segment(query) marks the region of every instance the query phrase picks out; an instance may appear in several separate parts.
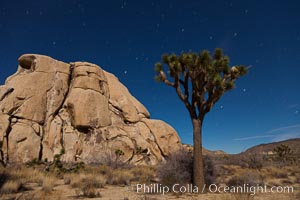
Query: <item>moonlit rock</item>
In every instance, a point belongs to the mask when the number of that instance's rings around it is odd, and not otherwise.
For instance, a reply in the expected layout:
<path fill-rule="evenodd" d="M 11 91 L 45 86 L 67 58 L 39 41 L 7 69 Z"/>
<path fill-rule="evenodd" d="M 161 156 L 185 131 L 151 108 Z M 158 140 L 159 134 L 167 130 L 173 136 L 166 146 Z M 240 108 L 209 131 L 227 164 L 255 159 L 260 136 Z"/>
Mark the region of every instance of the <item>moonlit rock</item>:
<path fill-rule="evenodd" d="M 148 164 L 153 165 L 163 161 L 165 157 L 182 146 L 177 132 L 169 125 L 162 121 L 150 119 L 150 113 L 136 98 L 132 96 L 126 87 L 119 81 L 117 77 L 94 64 L 86 62 L 79 62 L 65 63 L 46 56 L 33 54 L 25 54 L 20 57 L 18 69 L 15 74 L 7 78 L 5 85 L 0 87 L 0 140 L 2 144 L 2 162 L 24 163 L 38 158 L 44 160 L 53 161 L 54 155 L 60 153 L 63 148 L 66 152 L 62 157 L 62 161 L 68 162 L 103 163 L 108 156 L 114 159 L 116 149 L 122 150 L 125 154 L 120 158 L 125 162 L 136 164 Z"/>

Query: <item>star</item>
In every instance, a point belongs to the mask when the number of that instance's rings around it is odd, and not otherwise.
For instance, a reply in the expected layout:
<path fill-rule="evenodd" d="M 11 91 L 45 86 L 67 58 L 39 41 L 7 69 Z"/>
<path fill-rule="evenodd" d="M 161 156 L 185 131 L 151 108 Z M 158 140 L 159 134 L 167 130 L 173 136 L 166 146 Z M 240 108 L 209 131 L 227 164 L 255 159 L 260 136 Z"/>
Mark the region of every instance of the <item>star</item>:
<path fill-rule="evenodd" d="M 297 109 L 295 112 L 295 115 L 298 115 L 299 111 Z"/>
<path fill-rule="evenodd" d="M 225 107 L 222 105 L 221 104 L 220 109 L 223 109 Z"/>
<path fill-rule="evenodd" d="M 125 70 L 124 72 L 125 76 L 127 74 L 127 70 Z"/>
<path fill-rule="evenodd" d="M 26 10 L 26 15 L 29 15 L 29 10 Z"/>
<path fill-rule="evenodd" d="M 212 40 L 213 38 L 213 36 L 209 36 L 209 39 Z"/>
<path fill-rule="evenodd" d="M 245 93 L 247 91 L 246 87 L 245 89 L 244 87 L 242 91 Z"/>
<path fill-rule="evenodd" d="M 247 8 L 245 11 L 246 16 L 247 15 L 249 11 L 248 10 Z"/>
<path fill-rule="evenodd" d="M 236 37 L 238 34 L 235 32 L 233 36 Z"/>
<path fill-rule="evenodd" d="M 52 44 L 55 45 L 56 45 L 56 41 L 53 41 Z"/>
<path fill-rule="evenodd" d="M 181 32 L 184 32 L 186 30 L 183 28 L 181 28 Z"/>
<path fill-rule="evenodd" d="M 127 1 L 123 1 L 121 7 L 121 9 L 125 8 L 127 3 L 125 2 Z"/>

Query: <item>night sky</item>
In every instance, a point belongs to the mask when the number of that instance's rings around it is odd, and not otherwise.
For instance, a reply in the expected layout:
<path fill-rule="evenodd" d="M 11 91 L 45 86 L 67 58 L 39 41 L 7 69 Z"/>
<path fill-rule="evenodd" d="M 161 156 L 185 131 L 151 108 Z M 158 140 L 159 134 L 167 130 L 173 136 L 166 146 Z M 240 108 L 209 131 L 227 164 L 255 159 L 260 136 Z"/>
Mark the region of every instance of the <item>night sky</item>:
<path fill-rule="evenodd" d="M 225 94 L 206 117 L 204 124 L 203 143 L 206 148 L 213 150 L 221 149 L 230 153 L 237 153 L 253 145 L 292 138 L 300 137 L 300 11 L 300 1 L 239 1 L 203 1 L 199 0 L 153 1 L 114 0 L 110 1 L 69 1 L 65 0 L 33 1 L 12 1 L 0 0 L 0 84 L 17 69 L 17 58 L 24 53 L 44 54 L 65 62 L 78 61 L 86 61 L 94 63 L 115 74 L 134 96 L 148 108 L 152 118 L 161 119 L 172 125 L 178 132 L 184 143 L 192 143 L 192 127 L 187 110 L 177 97 L 174 89 L 154 81 L 154 64 L 160 60 L 163 53 L 179 53 L 183 51 L 200 51 L 207 48 L 211 52 L 217 47 L 223 48 L 225 53 L 231 58 L 231 65 L 240 64 L 251 66 L 249 73 L 237 81 L 236 88 Z"/>

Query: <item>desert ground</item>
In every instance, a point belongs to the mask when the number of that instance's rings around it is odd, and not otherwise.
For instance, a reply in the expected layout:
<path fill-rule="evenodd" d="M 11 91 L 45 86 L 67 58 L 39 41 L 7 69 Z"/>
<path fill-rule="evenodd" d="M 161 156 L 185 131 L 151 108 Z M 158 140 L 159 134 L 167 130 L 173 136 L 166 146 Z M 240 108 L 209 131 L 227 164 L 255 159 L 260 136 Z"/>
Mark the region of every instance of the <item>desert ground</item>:
<path fill-rule="evenodd" d="M 53 164 L 41 163 L 34 161 L 25 165 L 12 165 L 0 168 L 0 199 L 6 200 L 21 199 L 19 200 L 68 199 L 89 199 L 114 200 L 153 200 L 180 199 L 226 200 L 296 200 L 300 199 L 300 169 L 298 163 L 291 163 L 284 165 L 275 165 L 271 166 L 264 162 L 262 166 L 257 167 L 244 165 L 241 158 L 231 158 L 225 162 L 215 159 L 205 162 L 206 180 L 207 184 L 232 185 L 243 183 L 256 184 L 265 184 L 268 188 L 272 186 L 289 186 L 293 187 L 293 192 L 261 193 L 250 195 L 250 193 L 212 193 L 207 189 L 204 194 L 182 193 L 178 193 L 170 192 L 163 195 L 158 192 L 149 193 L 137 192 L 136 187 L 137 184 L 144 184 L 148 185 L 157 183 L 164 185 L 170 185 L 170 183 L 179 182 L 183 184 L 190 181 L 186 177 L 182 175 L 185 170 L 180 164 L 186 162 L 185 158 L 176 155 L 176 160 L 179 165 L 174 168 L 175 164 L 167 162 L 159 166 L 129 166 L 131 165 L 110 166 L 102 164 L 96 165 L 86 165 L 79 163 L 73 165 L 60 163 Z M 251 162 L 259 162 L 252 159 Z"/>

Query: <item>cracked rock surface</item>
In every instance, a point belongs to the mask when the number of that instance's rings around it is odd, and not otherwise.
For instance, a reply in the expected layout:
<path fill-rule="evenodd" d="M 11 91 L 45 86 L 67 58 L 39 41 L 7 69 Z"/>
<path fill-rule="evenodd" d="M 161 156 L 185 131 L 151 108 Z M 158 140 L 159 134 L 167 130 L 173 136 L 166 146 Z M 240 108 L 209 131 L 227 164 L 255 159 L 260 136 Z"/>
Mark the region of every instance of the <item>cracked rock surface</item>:
<path fill-rule="evenodd" d="M 125 162 L 136 164 L 156 164 L 161 161 L 171 152 L 181 147 L 181 143 L 177 133 L 171 126 L 160 120 L 150 119 L 150 115 L 146 108 L 142 105 L 114 75 L 105 71 L 95 64 L 84 62 L 63 63 L 47 56 L 32 54 L 24 54 L 18 60 L 19 64 L 17 72 L 6 80 L 5 85 L 0 86 L 0 133 L 1 161 L 5 163 L 26 162 L 36 159 L 52 161 L 55 155 L 60 153 L 63 148 L 66 152 L 62 157 L 62 161 L 69 162 L 82 161 L 88 163 L 101 163 L 108 159 L 113 159 L 116 150 L 122 150 L 125 154 L 120 158 Z"/>

